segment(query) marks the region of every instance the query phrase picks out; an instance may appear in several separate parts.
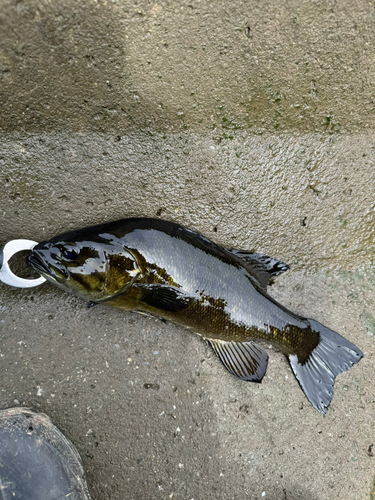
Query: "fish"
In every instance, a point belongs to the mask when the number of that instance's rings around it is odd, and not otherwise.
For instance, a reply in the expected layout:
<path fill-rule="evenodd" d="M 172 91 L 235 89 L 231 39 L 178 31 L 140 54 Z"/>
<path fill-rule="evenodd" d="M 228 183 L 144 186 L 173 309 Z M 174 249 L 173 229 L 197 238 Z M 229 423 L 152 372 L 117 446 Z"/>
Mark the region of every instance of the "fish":
<path fill-rule="evenodd" d="M 261 253 L 223 247 L 195 231 L 170 221 L 148 218 L 128 218 L 68 232 L 37 244 L 28 258 L 28 263 L 51 283 L 88 301 L 88 307 L 101 304 L 152 315 L 181 325 L 204 338 L 225 367 L 231 374 L 244 381 L 261 382 L 266 372 L 269 356 L 261 345 L 263 340 L 275 346 L 285 355 L 302 390 L 312 406 L 322 414 L 326 413 L 333 396 L 334 379 L 340 373 L 349 369 L 363 357 L 360 349 L 339 334 L 314 320 L 297 315 L 279 303 L 266 292 L 269 280 L 290 268 L 287 264 Z"/>

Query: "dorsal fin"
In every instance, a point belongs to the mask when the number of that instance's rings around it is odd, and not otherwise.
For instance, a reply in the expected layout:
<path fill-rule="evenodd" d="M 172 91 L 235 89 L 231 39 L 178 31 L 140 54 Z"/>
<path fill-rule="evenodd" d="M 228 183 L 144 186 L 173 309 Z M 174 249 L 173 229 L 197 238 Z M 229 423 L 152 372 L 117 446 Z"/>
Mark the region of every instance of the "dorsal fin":
<path fill-rule="evenodd" d="M 208 339 L 215 352 L 229 372 L 242 380 L 257 382 L 261 382 L 262 379 L 266 371 L 268 362 L 268 355 L 263 349 L 253 342 L 229 342 L 218 340 Z"/>
<path fill-rule="evenodd" d="M 254 253 L 246 251 L 234 249 L 226 249 L 242 260 L 243 265 L 256 280 L 264 291 L 266 291 L 270 278 L 278 275 L 288 270 L 290 266 L 276 259 L 260 253 Z"/>

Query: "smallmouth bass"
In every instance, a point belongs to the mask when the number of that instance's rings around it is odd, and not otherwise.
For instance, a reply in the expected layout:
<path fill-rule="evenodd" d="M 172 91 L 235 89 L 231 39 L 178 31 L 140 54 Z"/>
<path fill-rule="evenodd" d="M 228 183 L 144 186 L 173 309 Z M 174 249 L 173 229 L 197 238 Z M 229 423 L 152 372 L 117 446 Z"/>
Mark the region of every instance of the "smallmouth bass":
<path fill-rule="evenodd" d="M 292 370 L 308 400 L 322 415 L 326 412 L 333 396 L 334 377 L 359 361 L 363 355 L 357 347 L 337 333 L 314 320 L 299 316 L 276 302 L 266 291 L 269 279 L 287 270 L 287 265 L 266 255 L 221 247 L 198 233 L 174 223 L 157 219 L 130 218 L 65 233 L 37 245 L 28 259 L 31 266 L 52 283 L 89 301 L 89 305 L 101 303 L 123 309 L 144 312 L 181 324 L 206 339 L 229 372 L 243 380 L 261 382 L 267 368 L 268 356 L 264 349 L 255 343 L 255 339 L 263 339 L 277 346 L 286 355 Z"/>

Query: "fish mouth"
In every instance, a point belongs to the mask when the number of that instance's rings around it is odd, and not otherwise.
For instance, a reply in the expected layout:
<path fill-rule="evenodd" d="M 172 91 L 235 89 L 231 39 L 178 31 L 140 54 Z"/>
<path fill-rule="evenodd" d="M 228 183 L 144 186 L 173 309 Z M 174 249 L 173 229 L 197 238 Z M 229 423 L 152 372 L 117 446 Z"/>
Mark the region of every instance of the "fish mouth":
<path fill-rule="evenodd" d="M 28 265 L 29 265 L 39 272 L 45 274 L 51 274 L 50 270 L 44 262 L 37 254 L 33 253 L 29 256 L 28 255 L 27 261 Z"/>
<path fill-rule="evenodd" d="M 63 281 L 68 277 L 63 273 L 60 272 L 58 274 L 52 267 L 47 265 L 42 257 L 40 256 L 34 251 L 27 259 L 27 264 L 33 268 L 40 274 L 47 279 L 59 282 Z M 65 277 L 59 276 L 64 274 Z"/>

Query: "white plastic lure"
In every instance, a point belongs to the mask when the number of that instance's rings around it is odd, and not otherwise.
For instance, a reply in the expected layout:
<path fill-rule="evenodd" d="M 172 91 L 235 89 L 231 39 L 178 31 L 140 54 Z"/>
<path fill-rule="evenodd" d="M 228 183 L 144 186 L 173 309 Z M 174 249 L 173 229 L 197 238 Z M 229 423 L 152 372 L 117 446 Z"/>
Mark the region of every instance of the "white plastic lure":
<path fill-rule="evenodd" d="M 0 247 L 0 281 L 8 285 L 19 288 L 29 288 L 37 286 L 45 282 L 46 280 L 43 276 L 36 279 L 28 279 L 22 278 L 14 274 L 11 270 L 8 263 L 12 256 L 21 251 L 28 250 L 32 250 L 38 243 L 32 240 L 20 239 L 10 241 L 1 249 Z"/>

